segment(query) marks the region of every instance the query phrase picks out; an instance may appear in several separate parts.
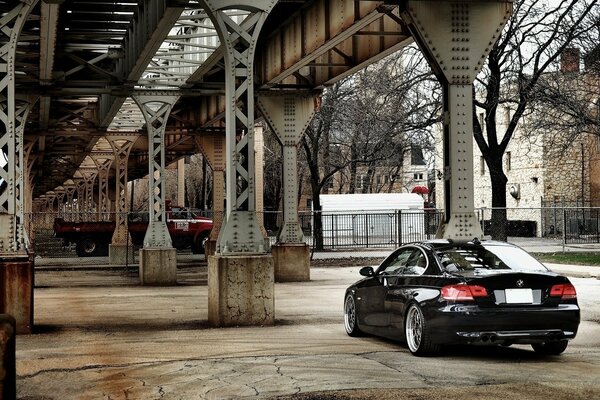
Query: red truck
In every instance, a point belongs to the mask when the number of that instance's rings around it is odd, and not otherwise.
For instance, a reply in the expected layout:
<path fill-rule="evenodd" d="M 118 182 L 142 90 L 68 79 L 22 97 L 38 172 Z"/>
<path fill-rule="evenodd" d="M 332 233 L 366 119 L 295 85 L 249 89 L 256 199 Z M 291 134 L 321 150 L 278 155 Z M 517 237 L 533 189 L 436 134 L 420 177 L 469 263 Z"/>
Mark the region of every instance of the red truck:
<path fill-rule="evenodd" d="M 100 256 L 107 255 L 115 227 L 115 221 L 70 222 L 57 217 L 54 221 L 54 236 L 62 239 L 66 245 L 73 243 L 76 245 L 76 252 L 79 257 Z M 213 224 L 211 219 L 200 216 L 186 208 L 170 207 L 166 213 L 167 219 L 167 226 L 175 249 L 183 249 L 191 247 L 193 254 L 204 253 L 204 245 L 212 229 Z M 133 246 L 141 246 L 148 226 L 148 214 L 130 213 L 128 217 L 128 228 Z"/>

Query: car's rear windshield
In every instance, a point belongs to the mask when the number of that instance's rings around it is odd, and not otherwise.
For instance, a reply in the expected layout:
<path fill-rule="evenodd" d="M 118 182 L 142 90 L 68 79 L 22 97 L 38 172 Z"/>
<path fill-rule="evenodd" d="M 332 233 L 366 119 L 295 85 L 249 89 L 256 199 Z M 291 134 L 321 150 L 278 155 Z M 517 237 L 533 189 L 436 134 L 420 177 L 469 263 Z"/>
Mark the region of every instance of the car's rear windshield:
<path fill-rule="evenodd" d="M 526 252 L 518 247 L 507 246 L 489 245 L 481 244 L 483 245 L 474 245 L 456 246 L 438 249 L 437 254 L 441 262 L 444 269 L 449 272 L 456 272 L 472 270 L 479 268 L 498 270 L 533 271 L 547 271 L 546 267 Z"/>

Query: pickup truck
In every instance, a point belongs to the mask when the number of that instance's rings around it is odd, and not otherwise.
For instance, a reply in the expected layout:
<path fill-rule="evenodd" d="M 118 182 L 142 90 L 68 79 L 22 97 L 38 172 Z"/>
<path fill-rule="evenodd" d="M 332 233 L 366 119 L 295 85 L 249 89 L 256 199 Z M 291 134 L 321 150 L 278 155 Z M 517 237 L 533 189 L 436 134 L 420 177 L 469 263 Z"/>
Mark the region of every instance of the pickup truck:
<path fill-rule="evenodd" d="M 100 256 L 107 255 L 115 227 L 115 221 L 94 221 L 70 222 L 57 217 L 54 221 L 54 235 L 58 238 L 62 238 L 65 245 L 75 244 L 77 255 L 81 257 Z M 212 229 L 213 224 L 211 219 L 200 216 L 186 208 L 173 207 L 166 212 L 168 228 L 174 248 L 178 249 L 190 248 L 194 254 L 204 253 L 204 245 Z M 129 213 L 128 218 L 128 228 L 133 246 L 141 246 L 148 226 L 148 213 Z"/>

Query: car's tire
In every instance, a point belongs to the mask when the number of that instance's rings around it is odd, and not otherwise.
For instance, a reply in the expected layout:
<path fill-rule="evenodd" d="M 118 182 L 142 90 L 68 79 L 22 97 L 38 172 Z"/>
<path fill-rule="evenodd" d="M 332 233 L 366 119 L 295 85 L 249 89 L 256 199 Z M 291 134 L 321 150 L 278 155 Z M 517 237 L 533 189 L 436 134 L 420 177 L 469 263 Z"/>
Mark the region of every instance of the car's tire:
<path fill-rule="evenodd" d="M 358 325 L 358 320 L 357 316 L 356 305 L 354 297 L 351 293 L 348 293 L 345 299 L 344 304 L 344 323 L 345 329 L 348 335 L 354 337 L 362 335 L 362 331 L 360 329 Z"/>
<path fill-rule="evenodd" d="M 568 345 L 568 340 L 561 340 L 559 341 L 548 342 L 537 344 L 532 344 L 532 347 L 535 352 L 541 355 L 558 355 L 564 352 Z"/>
<path fill-rule="evenodd" d="M 76 252 L 79 257 L 89 257 L 97 255 L 99 251 L 99 244 L 97 240 L 93 237 L 89 236 L 86 236 L 77 241 L 76 246 Z"/>
<path fill-rule="evenodd" d="M 414 303 L 409 306 L 405 316 L 405 337 L 409 350 L 413 355 L 420 356 L 433 355 L 437 353 L 441 350 L 441 346 L 432 342 L 430 338 L 430 331 L 426 320 L 421 309 L 417 304 Z"/>
<path fill-rule="evenodd" d="M 191 248 L 193 254 L 203 254 L 205 250 L 205 245 L 208 238 L 208 234 L 200 234 L 194 239 L 192 243 Z"/>

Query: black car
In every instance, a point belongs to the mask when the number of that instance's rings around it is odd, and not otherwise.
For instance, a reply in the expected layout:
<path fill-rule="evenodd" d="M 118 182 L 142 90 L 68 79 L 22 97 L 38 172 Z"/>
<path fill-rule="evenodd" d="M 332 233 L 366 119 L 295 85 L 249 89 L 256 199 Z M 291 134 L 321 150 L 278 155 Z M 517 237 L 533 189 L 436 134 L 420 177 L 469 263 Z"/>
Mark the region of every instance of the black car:
<path fill-rule="evenodd" d="M 356 336 L 363 332 L 393 339 L 405 340 L 411 353 L 415 355 L 435 354 L 446 344 L 479 344 L 492 345 L 531 344 L 536 352 L 555 356 L 565 351 L 569 339 L 575 338 L 580 320 L 580 315 L 575 288 L 566 277 L 552 272 L 521 248 L 507 243 L 491 241 L 475 241 L 457 244 L 447 240 L 434 240 L 403 245 L 387 257 L 375 271 L 372 267 L 363 267 L 359 273 L 366 277 L 346 289 L 344 304 L 345 329 L 350 336 Z"/>

